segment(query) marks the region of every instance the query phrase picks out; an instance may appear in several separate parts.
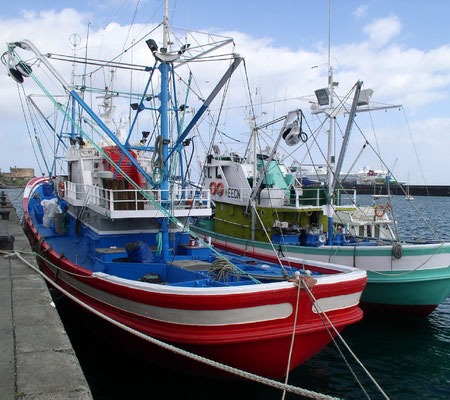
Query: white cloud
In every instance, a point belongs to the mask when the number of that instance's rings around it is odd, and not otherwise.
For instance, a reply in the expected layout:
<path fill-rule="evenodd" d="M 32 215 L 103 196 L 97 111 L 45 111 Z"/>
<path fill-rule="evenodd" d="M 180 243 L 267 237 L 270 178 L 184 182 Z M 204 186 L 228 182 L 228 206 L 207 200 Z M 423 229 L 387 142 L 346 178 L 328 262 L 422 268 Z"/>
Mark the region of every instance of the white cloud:
<path fill-rule="evenodd" d="M 370 39 L 332 47 L 336 81 L 340 82 L 338 92 L 341 96 L 359 79 L 363 79 L 366 86 L 375 90 L 373 100 L 386 103 L 403 104 L 407 111 L 415 111 L 414 119 L 421 119 L 419 112 L 428 106 L 429 113 L 435 111 L 441 102 L 448 102 L 450 83 L 450 46 L 443 46 L 426 51 L 413 48 L 406 48 L 395 43 L 396 36 L 401 32 L 402 26 L 397 15 L 375 20 L 364 28 Z M 233 37 L 237 45 L 236 51 L 245 57 L 252 93 L 258 88 L 258 95 L 254 100 L 258 116 L 265 112 L 269 121 L 296 107 L 309 109 L 308 98 L 299 102 L 300 97 L 313 94 L 315 89 L 326 86 L 327 72 L 323 66 L 327 58 L 327 49 L 320 47 L 310 50 L 277 47 L 271 38 L 256 38 L 242 32 L 229 32 L 223 34 Z M 73 10 L 39 12 L 25 12 L 21 18 L 1 20 L 0 43 L 29 38 L 44 52 L 71 53 L 68 43 L 69 34 L 78 33 L 84 39 L 87 22 L 90 16 Z M 9 143 L 12 135 L 27 138 L 16 86 L 4 73 L 0 78 L 0 120 L 11 122 L 0 126 L 0 136 L 2 143 L 8 143 L 0 164 L 1 169 L 7 169 L 17 157 L 17 143 Z M 444 152 L 450 145 L 440 146 L 450 120 L 436 117 L 426 119 L 423 126 L 411 122 L 412 130 L 418 132 L 417 146 L 427 154 L 433 154 L 433 146 L 438 147 L 439 157 L 429 157 L 433 170 L 428 170 L 427 176 L 433 176 L 434 170 L 449 170 L 436 164 L 446 159 Z M 248 125 L 244 123 L 245 109 L 239 109 L 240 115 L 231 109 L 248 104 L 244 71 L 241 67 L 232 78 L 227 105 L 230 109 L 221 116 L 229 134 L 239 138 L 240 133 L 248 131 Z M 89 56 L 95 58 L 109 59 L 119 54 L 130 27 L 112 23 L 102 30 L 91 29 Z M 214 62 L 213 68 L 208 68 L 206 63 L 195 63 L 192 67 L 197 76 L 189 100 L 193 104 L 197 92 L 206 97 L 228 65 Z M 403 153 L 405 145 L 398 140 L 400 129 L 409 138 L 400 115 L 401 129 L 398 121 L 380 132 L 388 145 L 384 151 L 391 166 L 397 155 L 409 159 L 411 153 Z M 153 64 L 152 56 L 143 42 L 123 57 L 121 61 L 130 61 L 131 55 L 136 64 Z M 66 79 L 70 79 L 71 63 L 60 63 L 56 66 Z M 121 77 L 116 84 L 116 90 L 129 90 L 129 80 Z M 134 75 L 134 92 L 141 90 L 145 81 Z M 139 37 L 143 34 L 144 26 L 136 24 L 130 38 L 137 32 Z M 213 105 L 211 113 L 217 115 L 220 94 L 217 103 Z M 450 182 L 443 172 L 439 183 Z M 104 83 L 102 75 L 96 84 L 101 87 Z M 264 106 L 258 104 L 271 102 L 275 100 L 281 101 Z M 151 37 L 161 37 L 156 31 Z M 184 98 L 184 89 L 178 94 Z M 28 154 L 25 163 L 33 157 Z M 363 15 L 362 5 L 358 15 Z M 398 149 L 397 144 L 403 148 L 401 153 Z M 21 121 L 13 126 L 12 121 Z M 297 98 L 291 102 L 285 99 Z M 323 67 L 312 68 L 315 64 Z"/>
<path fill-rule="evenodd" d="M 364 5 L 360 5 L 357 9 L 352 12 L 353 16 L 357 19 L 359 19 L 367 15 L 369 6 L 366 4 L 362 4 Z"/>
<path fill-rule="evenodd" d="M 434 117 L 425 119 L 418 121 L 409 121 L 408 125 L 399 126 L 390 130 L 389 138 L 383 142 L 384 146 L 384 154 L 389 154 L 389 147 L 393 147 L 397 150 L 389 157 L 393 160 L 398 157 L 399 161 L 397 167 L 397 172 L 404 181 L 409 174 L 411 184 L 430 184 L 439 185 L 448 182 L 445 170 L 448 169 L 447 163 L 448 153 L 448 149 L 450 145 L 450 133 L 449 135 L 450 118 L 444 117 Z"/>
<path fill-rule="evenodd" d="M 388 17 L 376 19 L 370 24 L 365 27 L 364 30 L 369 36 L 371 43 L 376 46 L 382 46 L 384 45 L 401 32 L 402 26 L 400 20 L 397 16 L 393 15 Z"/>

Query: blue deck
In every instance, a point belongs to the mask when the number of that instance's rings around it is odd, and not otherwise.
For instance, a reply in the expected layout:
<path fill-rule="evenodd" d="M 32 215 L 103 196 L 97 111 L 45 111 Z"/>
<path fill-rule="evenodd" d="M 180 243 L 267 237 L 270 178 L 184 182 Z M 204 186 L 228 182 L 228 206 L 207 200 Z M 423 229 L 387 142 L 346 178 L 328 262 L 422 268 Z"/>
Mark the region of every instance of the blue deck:
<path fill-rule="evenodd" d="M 51 227 L 44 227 L 43 222 L 43 210 L 40 202 L 44 199 L 55 198 L 51 185 L 45 183 L 37 189 L 36 193 L 29 201 L 28 210 L 34 224 L 40 233 L 56 252 L 63 255 L 72 262 L 94 272 L 101 272 L 127 279 L 171 285 L 197 287 L 246 285 L 255 283 L 246 273 L 250 274 L 261 283 L 284 280 L 282 269 L 278 264 L 265 263 L 251 258 L 224 252 L 220 252 L 245 274 L 239 274 L 234 270 L 229 268 L 224 270 L 214 269 L 222 259 L 207 246 L 189 246 L 189 234 L 185 232 L 174 234 L 170 244 L 172 259 L 169 263 L 163 263 L 157 253 L 157 235 L 153 233 L 140 233 L 99 235 L 84 225 L 77 223 L 76 218 L 66 213 L 67 205 L 61 198 L 58 203 L 63 212 L 59 222 L 59 226 L 55 228 L 54 220 Z M 130 252 L 126 248 L 128 243 L 143 243 L 150 253 L 151 262 L 138 262 L 130 258 Z M 290 276 L 294 274 L 294 269 L 285 266 L 286 273 Z"/>

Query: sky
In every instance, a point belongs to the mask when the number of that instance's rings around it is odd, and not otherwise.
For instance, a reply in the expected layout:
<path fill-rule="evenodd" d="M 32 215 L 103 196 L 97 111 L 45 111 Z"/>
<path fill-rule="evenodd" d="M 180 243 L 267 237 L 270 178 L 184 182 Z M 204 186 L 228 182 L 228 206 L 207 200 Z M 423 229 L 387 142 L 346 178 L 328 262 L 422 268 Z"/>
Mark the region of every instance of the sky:
<path fill-rule="evenodd" d="M 376 170 L 383 167 L 377 155 L 367 149 L 357 158 L 367 138 L 396 178 L 413 184 L 450 185 L 450 107 L 450 39 L 448 24 L 450 2 L 444 0 L 416 1 L 371 1 L 331 1 L 331 62 L 339 96 L 345 96 L 357 80 L 362 80 L 365 88 L 374 89 L 372 100 L 377 104 L 402 105 L 395 109 L 357 114 L 358 129 L 353 130 L 343 170 L 353 167 L 352 173 L 367 165 Z M 317 127 L 321 122 L 309 112 L 315 89 L 325 87 L 327 83 L 329 0 L 228 1 L 178 0 L 170 2 L 169 13 L 171 26 L 232 37 L 235 41 L 234 51 L 244 57 L 246 70 L 241 66 L 232 79 L 221 127 L 230 136 L 243 142 L 248 139 L 249 123 L 249 97 L 243 90 L 250 86 L 258 123 L 267 122 L 295 108 L 303 109 L 312 128 Z M 83 54 L 87 29 L 89 25 L 89 56 L 110 59 L 161 22 L 164 8 L 163 0 L 37 1 L 23 1 L 0 8 L 0 41 L 6 51 L 6 43 L 23 39 L 31 39 L 42 52 L 72 54 L 69 38 L 74 33 L 81 37 L 79 53 Z M 0 78 L 0 169 L 7 172 L 11 166 L 32 167 L 39 172 L 24 119 L 18 93 L 22 89 L 16 85 L 4 68 Z M 226 67 L 208 67 L 201 65 L 196 67 L 201 76 L 197 82 L 198 90 L 208 94 Z M 148 65 L 148 50 L 142 45 L 126 56 Z M 337 136 L 337 146 L 346 124 L 346 117 L 342 116 Z M 70 65 L 61 66 L 62 73 L 70 80 Z M 136 78 L 132 86 L 136 92 L 145 82 Z M 233 147 L 237 144 L 222 138 L 222 145 Z M 296 156 L 298 161 L 309 162 L 300 151 Z M 212 113 L 218 115 L 218 104 L 213 104 Z M 325 135 L 317 141 L 326 145 Z M 315 149 L 314 158 L 320 158 L 320 153 Z M 241 142 L 238 151 L 246 147 Z M 290 153 L 285 147 L 280 153 Z"/>

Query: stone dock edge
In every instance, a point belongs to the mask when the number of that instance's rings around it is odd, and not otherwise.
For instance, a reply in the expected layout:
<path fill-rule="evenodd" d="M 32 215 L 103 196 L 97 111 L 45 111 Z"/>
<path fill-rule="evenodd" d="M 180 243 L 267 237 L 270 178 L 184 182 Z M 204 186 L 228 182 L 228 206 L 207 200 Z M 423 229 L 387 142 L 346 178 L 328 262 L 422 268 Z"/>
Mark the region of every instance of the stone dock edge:
<path fill-rule="evenodd" d="M 0 253 L 0 399 L 67 400 L 93 399 L 90 389 L 51 297 L 44 279 L 17 258 L 6 258 Z M 14 236 L 14 251 L 32 251 L 25 236 L 14 208 L 8 203 L 1 206 L 2 216 L 0 223 L 0 236 Z M 26 260 L 36 266 L 35 256 L 25 255 Z"/>

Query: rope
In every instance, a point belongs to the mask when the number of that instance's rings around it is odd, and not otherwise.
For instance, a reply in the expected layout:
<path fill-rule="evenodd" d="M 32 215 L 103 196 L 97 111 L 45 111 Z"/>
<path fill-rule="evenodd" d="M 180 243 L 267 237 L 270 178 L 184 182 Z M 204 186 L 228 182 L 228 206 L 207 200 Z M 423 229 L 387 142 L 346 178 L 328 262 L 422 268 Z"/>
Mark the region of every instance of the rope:
<path fill-rule="evenodd" d="M 158 232 L 157 236 L 156 234 L 157 248 L 157 253 L 158 257 L 160 257 L 162 252 L 162 233 L 160 232 Z"/>
<path fill-rule="evenodd" d="M 370 397 L 360 381 L 357 376 L 349 362 L 339 346 L 339 345 L 330 331 L 323 318 L 321 314 L 324 314 L 323 310 L 322 312 L 318 312 L 318 316 L 319 316 L 327 332 L 330 336 L 333 343 L 344 361 L 346 363 L 347 367 L 360 387 L 361 389 L 365 394 L 368 399 L 370 399 Z M 307 292 L 311 300 L 312 303 L 315 304 L 314 303 L 313 299 L 309 295 L 309 292 Z M 315 306 L 316 310 L 317 311 L 319 307 Z"/>
<path fill-rule="evenodd" d="M 162 135 L 159 135 L 155 140 L 154 149 L 151 162 L 152 164 L 152 177 L 153 183 L 157 185 L 161 184 L 164 178 L 164 170 L 163 147 L 163 143 L 164 139 Z M 161 174 L 160 175 L 159 179 L 156 179 L 157 174 Z"/>
<path fill-rule="evenodd" d="M 89 279 L 93 279 L 97 277 L 93 275 L 87 275 L 79 274 L 69 271 L 58 266 L 50 261 L 42 255 L 40 253 L 36 252 L 21 251 L 19 252 L 28 255 L 32 255 L 40 258 L 48 264 L 49 264 L 56 269 L 60 270 L 69 275 L 76 277 L 84 278 Z M 5 254 L 11 254 L 10 252 L 2 251 L 0 251 L 0 253 Z M 43 243 L 40 240 L 39 244 Z M 46 252 L 50 249 L 48 249 L 44 251 Z"/>
<path fill-rule="evenodd" d="M 398 259 L 400 259 L 402 256 L 403 251 L 402 250 L 402 246 L 400 242 L 397 241 L 392 244 L 392 254 L 393 258 Z"/>
<path fill-rule="evenodd" d="M 306 284 L 304 285 L 307 292 L 309 296 L 312 300 L 315 308 L 319 315 L 323 314 L 330 325 L 334 331 L 337 337 L 341 340 L 345 347 L 360 366 L 375 385 L 380 392 L 384 397 L 385 399 L 389 400 L 389 398 L 382 389 L 379 385 L 374 378 L 357 357 L 340 334 L 339 332 L 332 323 L 326 313 L 322 310 L 313 294 Z"/>
<path fill-rule="evenodd" d="M 142 333 L 119 322 L 93 308 L 68 292 L 55 282 L 49 278 L 35 266 L 22 257 L 19 251 L 0 251 L 0 253 L 5 254 L 7 258 L 11 258 L 16 257 L 26 265 L 44 278 L 49 283 L 65 295 L 70 299 L 89 311 L 101 318 L 126 331 L 148 342 L 179 355 L 181 355 L 196 361 L 201 362 L 213 367 L 234 375 L 275 388 L 312 399 L 329 400 L 338 400 L 338 398 L 279 382 L 271 379 L 262 377 L 221 363 L 192 353 Z"/>
<path fill-rule="evenodd" d="M 295 275 L 295 284 L 297 284 L 298 288 L 297 292 L 297 296 L 295 312 L 293 328 L 289 353 L 287 365 L 286 370 L 285 384 L 287 385 L 288 383 L 290 368 L 291 358 L 295 340 L 295 336 L 297 323 L 297 320 L 299 308 L 299 303 L 301 287 L 302 280 L 300 278 L 300 272 L 296 270 Z M 285 400 L 286 390 L 283 391 L 282 400 Z"/>
<path fill-rule="evenodd" d="M 409 270 L 403 273 L 393 274 L 389 274 L 383 273 L 379 271 L 368 271 L 378 275 L 394 277 L 407 275 L 419 269 L 423 266 L 435 256 L 443 246 L 444 246 L 445 242 L 441 242 L 441 243 L 434 253 L 425 261 L 423 263 L 411 270 Z"/>

